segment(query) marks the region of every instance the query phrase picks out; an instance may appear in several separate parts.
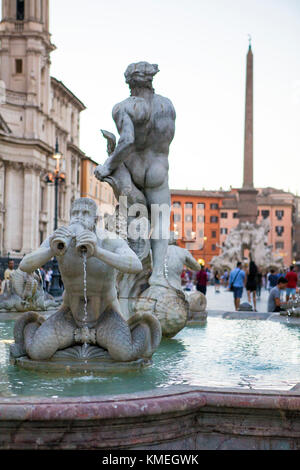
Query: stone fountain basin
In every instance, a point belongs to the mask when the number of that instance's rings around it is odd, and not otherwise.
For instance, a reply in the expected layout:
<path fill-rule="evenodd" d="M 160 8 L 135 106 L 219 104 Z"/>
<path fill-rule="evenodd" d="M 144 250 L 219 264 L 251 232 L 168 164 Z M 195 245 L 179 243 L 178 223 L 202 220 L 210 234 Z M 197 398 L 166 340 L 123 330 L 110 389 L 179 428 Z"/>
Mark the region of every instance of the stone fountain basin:
<path fill-rule="evenodd" d="M 34 398 L 12 399 L 0 398 L 0 449 L 111 449 L 155 449 L 159 450 L 244 449 L 260 450 L 264 449 L 300 449 L 300 391 L 297 386 L 288 392 L 258 390 L 254 391 L 242 391 L 238 389 L 176 386 L 160 390 L 127 395 L 96 397 L 64 398 Z"/>
<path fill-rule="evenodd" d="M 205 386 L 175 386 L 158 388 L 138 393 L 56 398 L 33 397 L 7 398 L 0 397 L 0 449 L 22 450 L 27 449 L 55 450 L 90 449 L 98 450 L 137 449 L 178 450 L 229 449 L 262 450 L 300 449 L 300 383 L 287 390 L 276 390 L 232 388 Z M 223 317 L 227 321 L 239 319 L 268 320 L 272 323 L 286 323 L 287 319 L 278 314 L 210 311 L 209 318 Z M 298 325 L 299 319 L 291 319 L 290 323 Z M 193 331 L 199 334 L 197 330 L 190 329 L 189 338 Z"/>

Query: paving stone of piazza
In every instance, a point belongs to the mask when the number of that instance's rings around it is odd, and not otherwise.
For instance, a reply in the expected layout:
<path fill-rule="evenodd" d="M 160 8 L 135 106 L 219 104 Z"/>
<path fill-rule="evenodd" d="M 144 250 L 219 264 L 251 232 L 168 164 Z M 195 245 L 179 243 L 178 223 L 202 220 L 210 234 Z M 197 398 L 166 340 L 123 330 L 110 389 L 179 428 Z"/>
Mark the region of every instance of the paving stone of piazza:
<path fill-rule="evenodd" d="M 235 310 L 234 306 L 233 295 L 226 287 L 220 286 L 220 293 L 215 293 L 215 286 L 208 286 L 207 293 L 207 311 L 218 311 L 231 312 Z M 269 292 L 264 288 L 262 288 L 261 293 L 261 298 L 257 300 L 257 311 L 264 313 L 268 311 L 267 307 Z M 245 288 L 243 291 L 243 296 L 240 302 L 248 302 L 247 293 Z"/>

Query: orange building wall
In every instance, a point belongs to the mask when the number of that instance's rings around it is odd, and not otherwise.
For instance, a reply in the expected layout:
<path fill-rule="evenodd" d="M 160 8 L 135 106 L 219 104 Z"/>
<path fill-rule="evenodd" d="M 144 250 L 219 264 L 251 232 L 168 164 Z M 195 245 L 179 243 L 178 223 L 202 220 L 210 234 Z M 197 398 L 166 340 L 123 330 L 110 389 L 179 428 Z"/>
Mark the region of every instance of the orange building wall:
<path fill-rule="evenodd" d="M 106 183 L 101 182 L 96 179 L 94 175 L 94 171 L 97 165 L 97 163 L 90 159 L 82 159 L 81 176 L 81 197 L 87 197 L 93 199 L 97 204 L 100 210 L 100 213 L 104 215 L 106 213 L 112 214 L 116 205 L 116 200 L 113 193 L 112 188 Z"/>
<path fill-rule="evenodd" d="M 238 212 L 237 209 L 222 209 L 221 207 L 220 214 L 220 231 L 221 233 L 222 229 L 227 229 L 227 233 L 225 234 L 220 233 L 220 242 L 222 246 L 225 242 L 227 237 L 231 231 L 237 227 L 239 223 L 239 219 L 238 218 L 234 218 L 234 214 Z M 221 215 L 222 212 L 227 213 L 227 218 L 222 218 Z"/>
<path fill-rule="evenodd" d="M 172 209 L 171 218 L 171 231 L 178 232 L 179 240 L 178 245 L 189 250 L 197 261 L 203 260 L 206 266 L 209 266 L 211 259 L 220 254 L 220 209 L 211 209 L 211 204 L 217 204 L 220 208 L 221 202 L 221 197 L 194 196 L 175 194 L 171 194 Z M 205 219 L 204 226 L 204 234 L 199 234 L 203 228 L 203 222 L 196 220 L 199 215 L 197 211 L 197 204 L 205 203 L 204 215 Z M 183 220 L 183 215 L 187 216 L 192 216 L 193 222 L 187 222 Z M 193 203 L 193 208 L 185 210 L 183 214 L 183 209 L 187 203 Z M 180 201 L 181 209 L 173 208 L 173 204 Z M 174 215 L 181 215 L 181 224 L 178 220 L 174 222 Z M 218 222 L 210 222 L 211 216 L 217 216 Z M 184 237 L 186 231 L 193 232 L 191 237 Z M 193 236 L 198 241 L 192 242 Z M 200 245 L 203 245 L 202 250 Z"/>
<path fill-rule="evenodd" d="M 273 246 L 273 251 L 274 253 L 278 252 L 284 259 L 284 265 L 289 266 L 292 262 L 292 246 L 293 242 L 292 235 L 292 207 L 284 205 L 278 205 L 272 206 L 267 205 L 263 206 L 259 206 L 259 216 L 256 222 L 260 223 L 263 219 L 262 214 L 262 209 L 270 212 L 269 218 L 271 229 L 269 235 L 269 244 Z M 284 227 L 284 233 L 280 236 L 277 234 L 276 229 L 277 225 L 279 228 L 280 226 Z M 284 215 L 282 219 L 278 220 L 276 213 L 276 211 L 284 210 Z M 280 242 L 284 244 L 284 247 L 276 249 L 276 242 Z"/>

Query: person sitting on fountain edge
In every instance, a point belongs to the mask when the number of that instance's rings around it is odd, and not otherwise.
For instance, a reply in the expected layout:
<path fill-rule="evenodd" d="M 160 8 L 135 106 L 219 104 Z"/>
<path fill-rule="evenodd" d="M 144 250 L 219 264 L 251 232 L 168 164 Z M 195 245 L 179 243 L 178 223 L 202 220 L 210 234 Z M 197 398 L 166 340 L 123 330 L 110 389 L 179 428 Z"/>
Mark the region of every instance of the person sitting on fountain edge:
<path fill-rule="evenodd" d="M 85 198 L 76 199 L 71 208 L 70 226 L 60 228 L 42 244 L 38 250 L 24 257 L 19 268 L 29 274 L 56 256 L 65 288 L 62 307 L 46 321 L 41 317 L 31 313 L 26 314 L 17 322 L 15 330 L 15 344 L 11 351 L 14 357 L 26 354 L 33 360 L 46 360 L 51 358 L 56 352 L 73 346 L 79 343 L 87 343 L 97 345 L 107 350 L 112 359 L 125 362 L 151 357 L 161 340 L 161 328 L 159 322 L 152 314 L 136 314 L 127 323 L 122 314 L 117 296 L 116 282 L 117 270 L 126 273 L 139 273 L 142 269 L 142 265 L 136 254 L 132 251 L 125 241 L 110 232 L 103 230 L 96 234 L 97 214 L 97 204 L 92 200 Z M 86 272 L 86 286 L 84 286 L 84 272 Z M 86 255 L 81 252 L 83 247 Z"/>
<path fill-rule="evenodd" d="M 268 302 L 268 312 L 279 312 L 281 311 L 281 307 L 287 303 L 285 302 L 281 302 L 281 292 L 285 290 L 289 281 L 285 277 L 280 277 L 277 282 L 277 286 L 272 288 L 269 295 Z"/>

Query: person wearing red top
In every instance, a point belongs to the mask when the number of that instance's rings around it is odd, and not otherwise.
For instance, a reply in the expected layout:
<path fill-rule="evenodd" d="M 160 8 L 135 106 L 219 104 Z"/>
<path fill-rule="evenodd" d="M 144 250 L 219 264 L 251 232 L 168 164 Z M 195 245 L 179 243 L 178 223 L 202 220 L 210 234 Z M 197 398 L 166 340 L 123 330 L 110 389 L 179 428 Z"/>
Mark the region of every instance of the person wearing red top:
<path fill-rule="evenodd" d="M 206 295 L 207 288 L 208 278 L 206 271 L 205 272 L 204 267 L 202 264 L 201 269 L 197 274 L 197 284 L 196 286 L 197 290 L 201 292 L 205 295 Z"/>
<path fill-rule="evenodd" d="M 294 270 L 294 266 L 290 266 L 290 271 L 286 274 L 286 278 L 288 282 L 286 290 L 286 301 L 288 301 L 290 297 L 291 295 L 293 300 L 294 299 L 295 299 L 296 292 L 298 280 L 298 276 L 296 272 Z"/>

